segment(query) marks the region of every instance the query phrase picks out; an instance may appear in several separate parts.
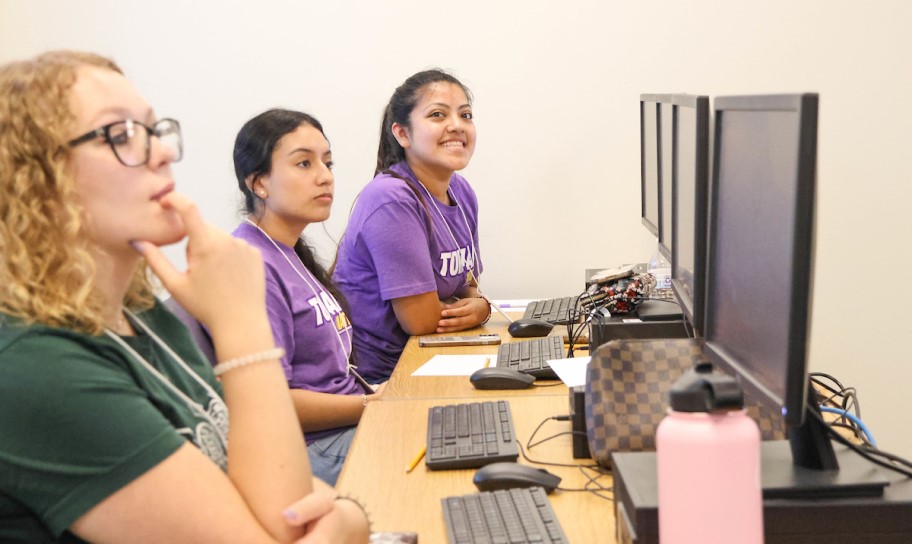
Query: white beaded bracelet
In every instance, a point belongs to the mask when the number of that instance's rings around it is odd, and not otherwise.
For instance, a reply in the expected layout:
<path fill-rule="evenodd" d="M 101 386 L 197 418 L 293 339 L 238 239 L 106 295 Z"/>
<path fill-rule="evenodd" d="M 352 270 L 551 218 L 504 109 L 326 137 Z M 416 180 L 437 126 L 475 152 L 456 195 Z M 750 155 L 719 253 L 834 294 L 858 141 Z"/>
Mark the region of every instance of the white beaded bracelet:
<path fill-rule="evenodd" d="M 216 376 L 220 376 L 239 367 L 254 363 L 262 362 L 275 359 L 279 359 L 285 355 L 285 350 L 279 346 L 268 350 L 233 359 L 217 364 L 213 369 Z"/>
<path fill-rule="evenodd" d="M 487 323 L 491 319 L 493 312 L 493 308 L 492 308 L 490 299 L 479 291 L 478 294 L 478 298 L 482 298 L 484 300 L 488 303 L 489 312 L 488 316 L 478 325 L 483 325 Z"/>

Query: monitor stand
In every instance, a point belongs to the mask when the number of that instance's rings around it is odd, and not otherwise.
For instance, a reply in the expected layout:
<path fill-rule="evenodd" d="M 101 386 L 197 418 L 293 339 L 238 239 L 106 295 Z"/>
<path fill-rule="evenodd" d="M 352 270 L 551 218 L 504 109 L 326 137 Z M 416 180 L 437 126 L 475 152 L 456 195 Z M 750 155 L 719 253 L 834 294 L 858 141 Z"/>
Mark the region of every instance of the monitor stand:
<path fill-rule="evenodd" d="M 833 449 L 840 468 L 834 470 L 820 470 L 803 467 L 793 463 L 792 448 L 788 441 L 770 441 L 762 443 L 761 478 L 764 499 L 818 499 L 856 497 L 875 497 L 882 496 L 886 487 L 889 483 L 885 470 L 845 447 Z"/>
<path fill-rule="evenodd" d="M 852 496 L 807 498 L 815 494 L 793 493 L 792 486 L 803 486 L 804 469 L 780 471 L 785 467 L 793 467 L 789 443 L 785 441 L 771 441 L 762 443 L 763 469 L 764 497 L 764 531 L 766 544 L 832 544 L 836 542 L 851 542 L 855 544 L 907 544 L 912 541 L 912 479 L 874 465 L 843 446 L 835 445 L 834 450 L 840 466 L 840 471 L 830 473 L 831 479 L 844 480 L 850 490 L 860 480 L 870 478 L 883 493 L 873 496 L 864 491 Z M 655 452 L 627 452 L 612 454 L 615 495 L 616 519 L 619 543 L 658 544 L 658 502 Z M 788 488 L 788 493 L 779 493 Z"/>
<path fill-rule="evenodd" d="M 764 442 L 762 452 L 762 484 L 765 498 L 827 498 L 880 496 L 888 483 L 882 468 L 847 449 L 842 449 L 838 456 L 829 435 L 830 431 L 823 420 L 816 400 L 805 403 L 805 414 L 801 425 L 789 428 L 789 442 Z M 808 399 L 815 399 L 817 395 L 809 380 L 807 388 Z"/>

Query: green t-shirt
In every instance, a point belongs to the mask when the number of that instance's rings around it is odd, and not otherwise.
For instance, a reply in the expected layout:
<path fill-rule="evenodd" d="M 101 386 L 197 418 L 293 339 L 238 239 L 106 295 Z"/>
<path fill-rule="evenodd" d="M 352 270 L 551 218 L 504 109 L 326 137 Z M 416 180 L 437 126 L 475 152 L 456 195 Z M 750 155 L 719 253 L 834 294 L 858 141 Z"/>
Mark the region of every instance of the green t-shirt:
<path fill-rule="evenodd" d="M 148 366 L 107 334 L 98 337 L 44 326 L 24 326 L 0 313 L 0 542 L 83 542 L 66 530 L 73 522 L 95 505 L 169 456 L 188 440 L 225 469 L 228 417 L 221 390 L 209 363 L 205 361 L 182 323 L 160 304 L 137 316 L 187 364 L 183 367 L 166 350 L 134 323 L 138 335 L 121 339 L 147 362 Z"/>

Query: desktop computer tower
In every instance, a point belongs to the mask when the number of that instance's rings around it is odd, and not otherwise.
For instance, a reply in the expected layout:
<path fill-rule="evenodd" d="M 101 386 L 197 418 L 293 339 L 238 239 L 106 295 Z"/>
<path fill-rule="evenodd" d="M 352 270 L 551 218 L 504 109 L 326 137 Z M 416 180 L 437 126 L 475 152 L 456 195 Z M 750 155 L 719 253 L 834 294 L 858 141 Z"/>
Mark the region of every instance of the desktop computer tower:
<path fill-rule="evenodd" d="M 589 448 L 586 423 L 585 406 L 585 390 L 584 386 L 569 387 L 570 416 L 572 435 L 572 453 L 574 459 L 591 459 L 592 457 Z"/>
<path fill-rule="evenodd" d="M 857 544 L 904 544 L 912 542 L 912 479 L 872 466 L 865 466 L 866 461 L 850 450 L 836 446 L 840 466 L 872 471 L 877 468 L 878 475 L 890 481 L 882 496 L 815 499 L 764 499 L 764 540 L 766 544 L 832 544 L 838 542 Z M 659 540 L 658 519 L 658 500 L 655 452 L 614 453 L 612 457 L 615 492 L 616 535 L 618 544 L 657 544 Z M 764 462 L 771 457 L 782 459 L 789 445 L 785 441 L 763 442 Z"/>
<path fill-rule="evenodd" d="M 689 338 L 688 329 L 683 319 L 664 321 L 644 321 L 623 315 L 617 315 L 594 320 L 590 323 L 589 350 L 592 354 L 598 347 L 612 340 Z"/>
<path fill-rule="evenodd" d="M 655 303 L 651 309 L 655 310 L 656 304 L 660 310 L 665 304 L 674 310 L 669 311 L 667 317 L 659 317 L 647 319 L 639 319 L 638 313 L 598 316 L 594 316 L 590 322 L 589 345 L 591 354 L 597 347 L 612 340 L 672 338 L 686 338 L 690 336 L 688 329 L 680 310 L 676 303 L 669 301 L 646 301 L 640 304 L 644 306 Z M 587 269 L 585 273 L 586 277 L 586 289 L 591 285 L 590 278 L 601 269 Z M 646 273 L 646 263 L 640 263 L 634 269 L 634 274 Z"/>

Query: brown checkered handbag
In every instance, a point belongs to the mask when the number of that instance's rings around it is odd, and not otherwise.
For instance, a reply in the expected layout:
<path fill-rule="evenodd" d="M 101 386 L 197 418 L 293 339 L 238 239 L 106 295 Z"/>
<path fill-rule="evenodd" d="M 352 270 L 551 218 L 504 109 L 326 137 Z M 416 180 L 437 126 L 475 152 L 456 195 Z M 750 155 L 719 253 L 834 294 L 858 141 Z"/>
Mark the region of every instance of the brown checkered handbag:
<path fill-rule="evenodd" d="M 700 340 L 694 339 L 654 339 L 650 340 L 613 340 L 599 347 L 592 356 L 588 369 L 585 391 L 585 410 L 588 441 L 591 455 L 601 466 L 610 467 L 610 454 L 616 451 L 655 451 L 655 432 L 660 421 L 665 417 L 668 406 L 668 393 L 673 383 L 687 370 L 702 359 Z M 763 440 L 782 439 L 784 435 L 781 418 L 777 418 L 753 404 L 745 391 L 745 402 L 748 414 L 758 422 Z"/>

